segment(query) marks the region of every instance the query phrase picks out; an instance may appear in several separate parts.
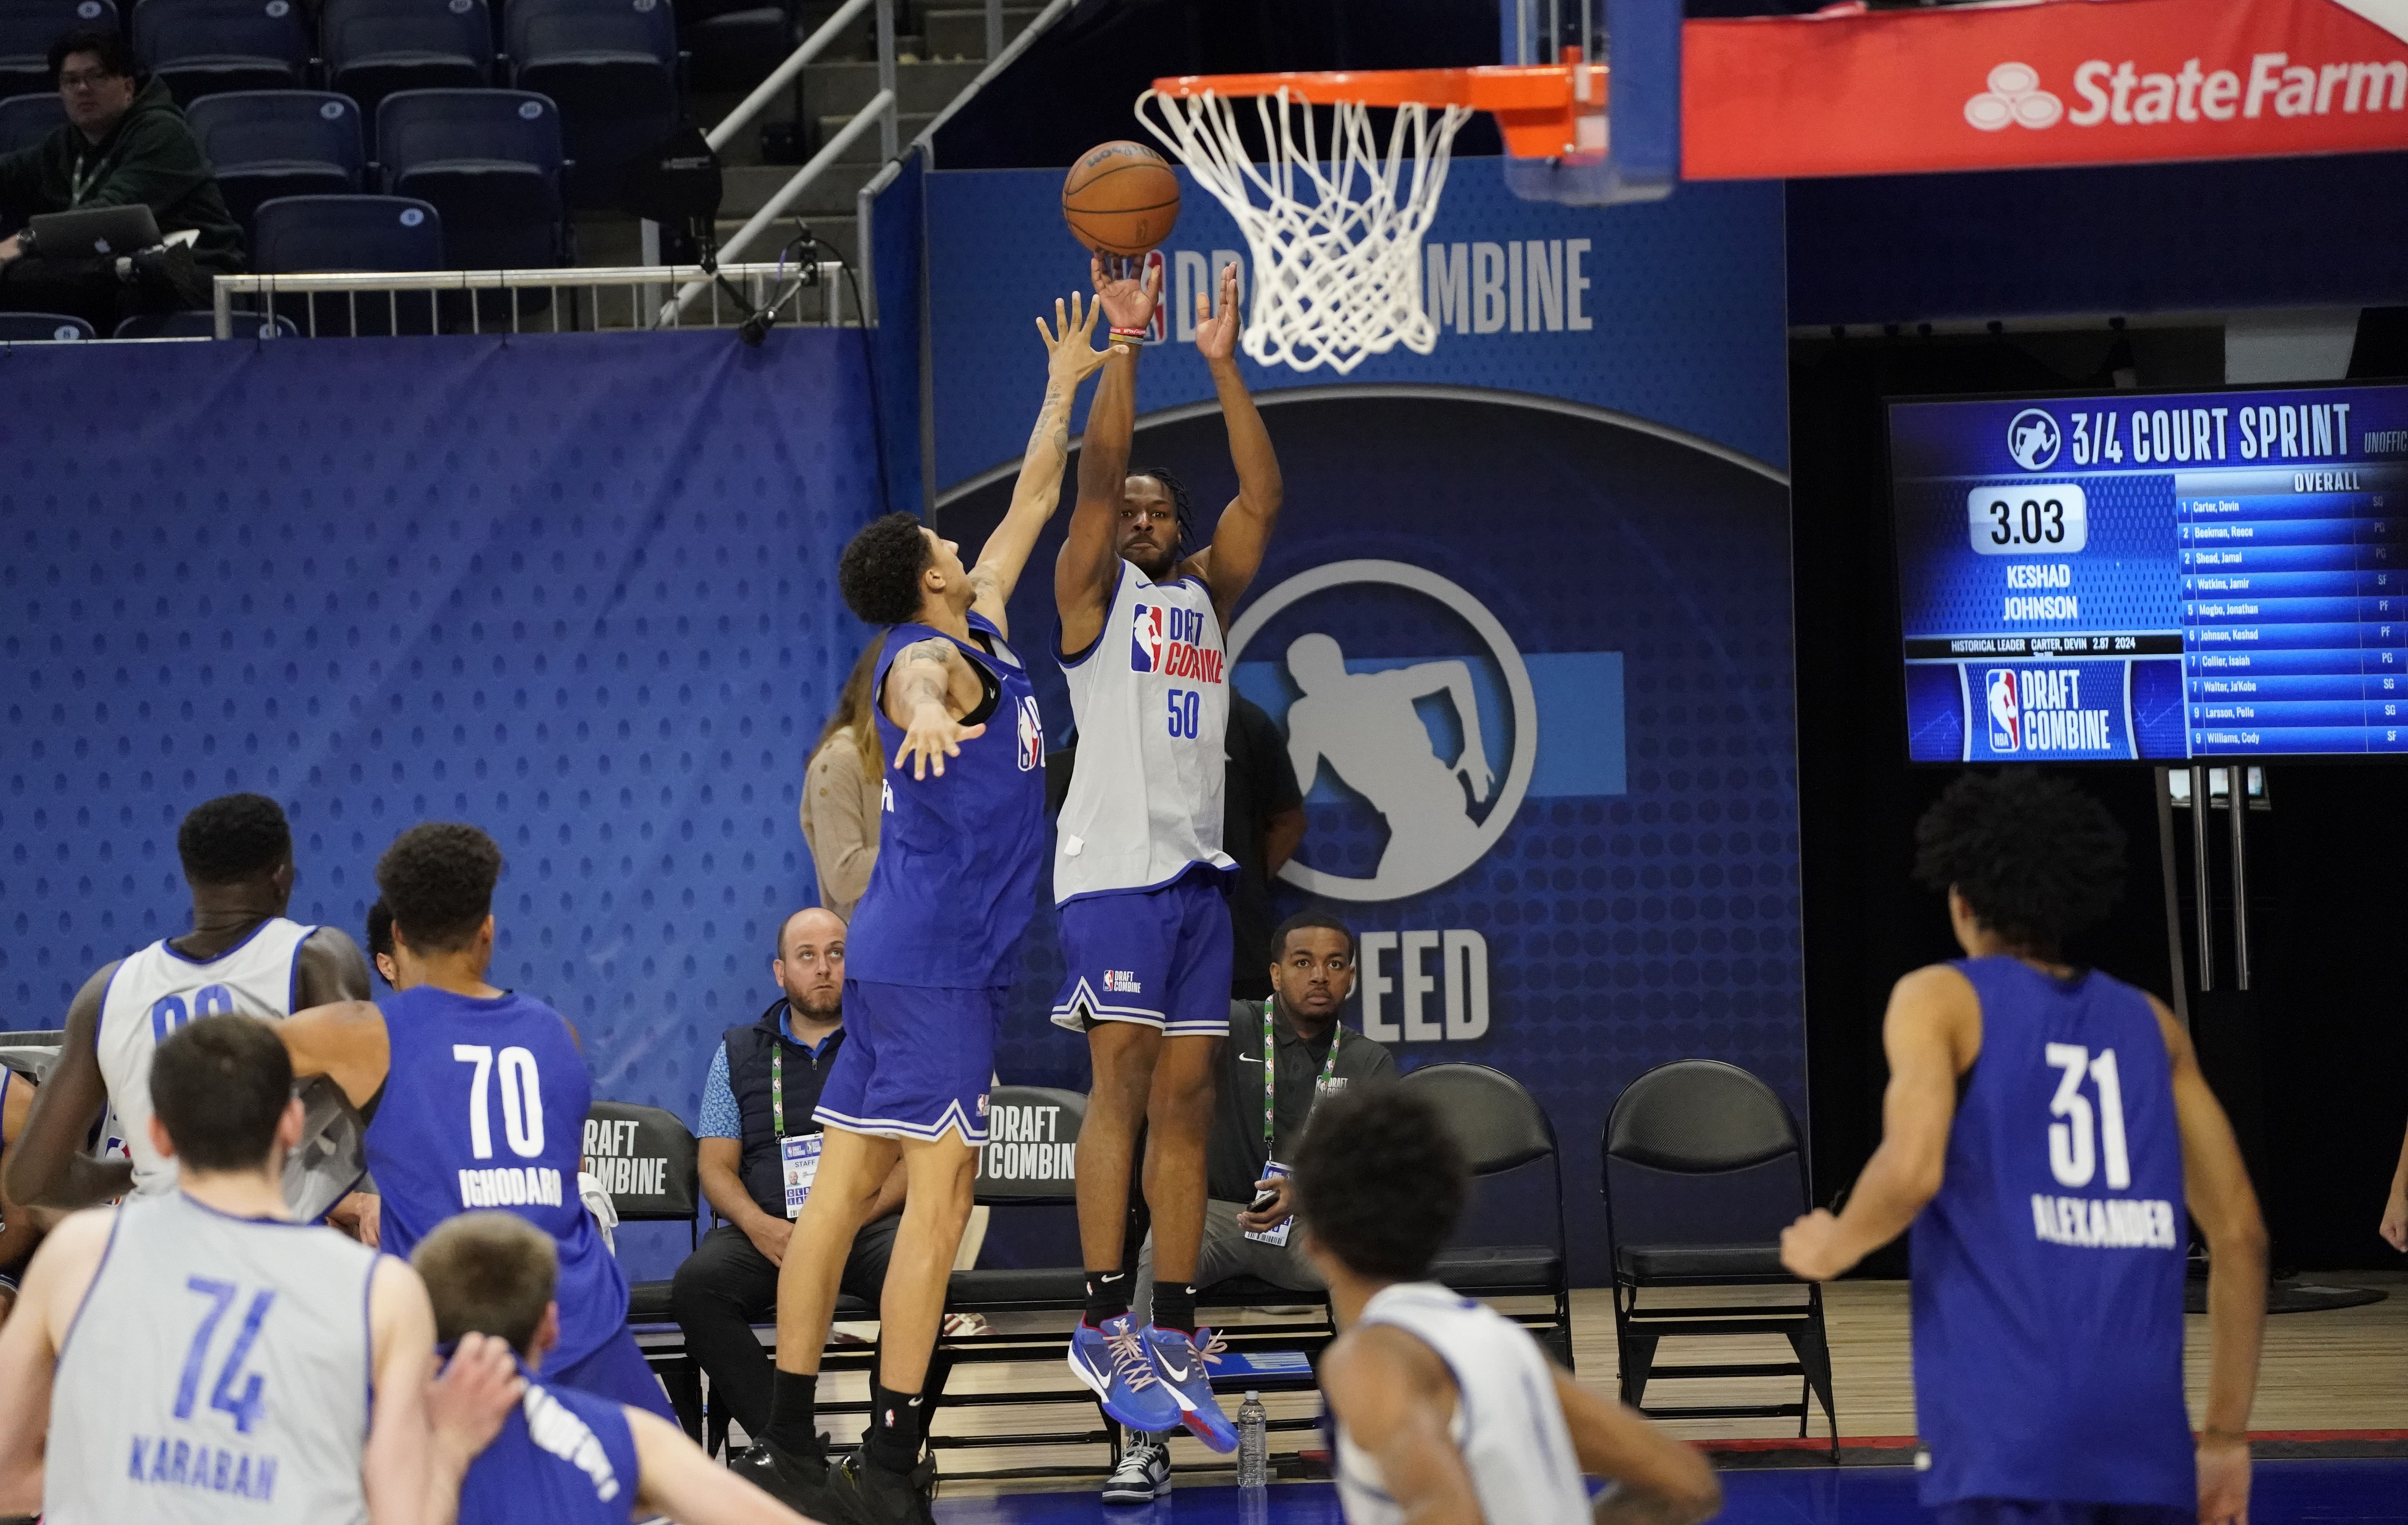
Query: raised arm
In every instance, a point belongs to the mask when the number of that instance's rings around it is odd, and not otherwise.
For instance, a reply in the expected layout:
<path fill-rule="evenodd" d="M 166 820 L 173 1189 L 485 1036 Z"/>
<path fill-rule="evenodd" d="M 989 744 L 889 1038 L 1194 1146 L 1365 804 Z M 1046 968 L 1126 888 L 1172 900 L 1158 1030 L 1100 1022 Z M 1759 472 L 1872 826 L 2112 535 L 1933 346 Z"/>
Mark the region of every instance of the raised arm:
<path fill-rule="evenodd" d="M 1557 1398 L 1582 1470 L 1619 1484 L 1598 1498 L 1593 1515 L 1598 1525 L 1692 1525 L 1712 1517 L 1721 1506 L 1721 1490 L 1711 1467 L 1695 1448 L 1676 1440 L 1625 1405 L 1599 1397 L 1580 1387 L 1567 1372 L 1555 1375 Z"/>
<path fill-rule="evenodd" d="M 982 548 L 969 577 L 975 594 L 974 610 L 1005 630 L 1006 606 L 1038 537 L 1058 506 L 1062 477 L 1068 462 L 1069 412 L 1079 383 L 1110 359 L 1110 351 L 1095 351 L 1091 338 L 1103 304 L 1082 307 L 1082 297 L 1075 293 L 1067 308 L 1057 299 L 1054 328 L 1049 330 L 1041 315 L 1035 323 L 1049 353 L 1047 388 L 1008 511 Z"/>
<path fill-rule="evenodd" d="M 60 1057 L 39 1092 L 21 1135 L 1 1167 L 11 1201 L 43 1207 L 78 1208 L 121 1197 L 131 1187 L 131 1161 L 98 1159 L 85 1153 L 86 1141 L 107 1104 L 107 1086 L 97 1057 L 97 1031 L 103 999 L 119 964 L 113 962 L 97 971 L 73 999 L 68 1009 Z"/>
<path fill-rule="evenodd" d="M 1234 262 L 1222 269 L 1218 315 L 1212 313 L 1209 294 L 1198 292 L 1196 344 L 1212 377 L 1239 482 L 1239 493 L 1223 510 L 1208 551 L 1193 560 L 1210 591 L 1218 619 L 1226 628 L 1235 606 L 1257 573 L 1283 503 L 1283 476 L 1266 426 L 1245 383 L 1235 354 L 1242 319 L 1240 309 L 1238 266 Z"/>
<path fill-rule="evenodd" d="M 1351 1331 L 1326 1352 L 1319 1374 L 1325 1400 L 1354 1443 L 1375 1458 L 1387 1493 L 1412 1525 L 1484 1525 L 1484 1511 L 1449 1427 L 1459 1396 L 1450 1371 L 1426 1345 L 1398 1330 L 1371 1324 Z M 1515 1525 L 1509 1521 L 1486 1521 L 1484 1525 Z"/>
<path fill-rule="evenodd" d="M 2209 1258 L 2208 1308 L 2210 1371 L 2197 1460 L 2200 1520 L 2205 1525 L 2246 1521 L 2250 1482 L 2247 1423 L 2256 1388 L 2264 1319 L 2269 1243 L 2257 1200 L 2226 1115 L 2203 1078 L 2187 1035 L 2153 996 L 2152 1000 L 2167 1047 L 2184 1159 L 2185 1193 L 2188 1209 L 2206 1237 Z"/>
<path fill-rule="evenodd" d="M 1118 560 L 1113 533 L 1124 500 L 1134 424 L 1138 345 L 1116 341 L 1088 414 L 1081 450 L 1077 500 L 1056 565 L 1055 591 L 1063 650 L 1076 653 L 1092 644 L 1100 632 Z M 1159 296 L 1160 272 L 1149 269 L 1142 281 L 1110 277 L 1100 254 L 1092 265 L 1099 306 L 1105 309 L 1115 330 L 1144 327 Z"/>
<path fill-rule="evenodd" d="M 322 1074 L 333 1079 L 354 1107 L 365 1106 L 383 1086 L 390 1065 L 390 1037 L 380 1010 L 370 1001 L 343 1001 L 303 1011 L 274 1026 L 287 1048 L 296 1080 Z"/>
<path fill-rule="evenodd" d="M 1782 1233 L 1782 1263 L 1804 1280 L 1834 1278 L 1905 1230 L 1942 1185 L 1947 1146 L 1956 1101 L 1956 1077 L 1970 1067 L 1980 1043 L 1979 998 L 1962 973 L 1942 965 L 1911 972 L 1897 984 L 1885 1019 L 1884 1044 L 1891 1073 L 1885 1096 L 1883 1140 L 1860 1174 L 1841 1216 L 1818 1208 Z"/>

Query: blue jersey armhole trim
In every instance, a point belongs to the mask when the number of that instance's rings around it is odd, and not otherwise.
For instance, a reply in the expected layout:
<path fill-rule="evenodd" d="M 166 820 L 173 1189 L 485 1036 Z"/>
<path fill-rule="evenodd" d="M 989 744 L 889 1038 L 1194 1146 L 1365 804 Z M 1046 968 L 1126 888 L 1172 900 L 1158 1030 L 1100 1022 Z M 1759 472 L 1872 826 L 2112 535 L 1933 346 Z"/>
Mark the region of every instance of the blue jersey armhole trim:
<path fill-rule="evenodd" d="M 63 1365 L 85 1313 L 89 1308 L 112 1255 L 116 1240 L 122 1224 L 124 1208 L 121 1205 L 115 1212 L 102 1256 L 96 1264 L 91 1280 L 54 1357 L 53 1374 Z"/>
<path fill-rule="evenodd" d="M 205 959 L 189 957 L 173 948 L 171 940 L 163 938 L 157 945 L 170 957 L 194 967 L 208 967 L 230 957 L 258 937 L 271 923 L 284 918 L 276 914 L 264 918 L 236 943 Z"/>
<path fill-rule="evenodd" d="M 380 1252 L 372 1253 L 363 1288 L 362 1318 L 365 1414 L 363 1431 L 364 1438 L 372 1432 L 376 1397 L 373 1315 L 372 1311 L 374 1286 L 377 1273 L 386 1257 Z M 442 1364 L 438 1361 L 436 1370 L 439 1372 Z"/>

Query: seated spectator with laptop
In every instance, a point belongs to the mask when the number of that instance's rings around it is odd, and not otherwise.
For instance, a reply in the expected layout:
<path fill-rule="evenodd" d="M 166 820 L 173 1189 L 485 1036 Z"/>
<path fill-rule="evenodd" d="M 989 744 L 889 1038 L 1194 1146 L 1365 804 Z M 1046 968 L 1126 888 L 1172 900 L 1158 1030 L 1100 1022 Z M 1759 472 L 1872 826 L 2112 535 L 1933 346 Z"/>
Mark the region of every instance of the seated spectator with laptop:
<path fill-rule="evenodd" d="M 138 79 L 136 61 L 121 33 L 93 27 L 69 32 L 53 44 L 49 56 L 67 121 L 37 144 L 0 157 L 0 210 L 15 221 L 42 218 L 44 222 L 0 243 L 0 309 L 61 313 L 83 318 L 105 337 L 128 314 L 208 307 L 212 275 L 238 271 L 243 264 L 242 232 L 226 207 L 211 166 L 163 81 Z M 108 219 L 79 218 L 53 226 L 50 216 L 107 209 L 145 210 L 156 225 L 150 243 L 166 242 L 165 252 L 143 252 L 128 232 L 134 220 L 120 214 L 114 239 L 77 225 Z"/>

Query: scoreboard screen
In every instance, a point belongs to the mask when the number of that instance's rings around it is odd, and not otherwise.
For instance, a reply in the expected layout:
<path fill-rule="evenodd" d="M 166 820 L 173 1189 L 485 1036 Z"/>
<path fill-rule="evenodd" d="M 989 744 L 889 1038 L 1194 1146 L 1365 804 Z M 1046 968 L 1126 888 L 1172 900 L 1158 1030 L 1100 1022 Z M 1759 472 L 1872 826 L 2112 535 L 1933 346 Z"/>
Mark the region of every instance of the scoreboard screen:
<path fill-rule="evenodd" d="M 1889 410 L 1890 458 L 1901 599 L 1910 755 L 1916 761 L 1991 762 L 2408 753 L 2408 386 L 2323 386 L 2274 390 L 1892 403 Z"/>

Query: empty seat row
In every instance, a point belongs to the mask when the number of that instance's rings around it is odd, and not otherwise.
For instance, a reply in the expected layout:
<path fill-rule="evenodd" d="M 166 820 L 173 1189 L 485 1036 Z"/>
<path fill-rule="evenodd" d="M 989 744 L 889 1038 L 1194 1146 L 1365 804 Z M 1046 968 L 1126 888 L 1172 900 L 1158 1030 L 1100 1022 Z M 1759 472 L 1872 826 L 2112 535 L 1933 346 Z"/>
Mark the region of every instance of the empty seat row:
<path fill-rule="evenodd" d="M 79 316 L 0 310 L 0 343 L 90 340 L 98 337 L 91 323 Z M 118 338 L 207 338 L 215 337 L 215 316 L 208 310 L 128 316 L 117 325 L 111 337 Z M 290 318 L 244 311 L 234 314 L 232 338 L 286 338 L 297 336 L 298 328 Z"/>
<path fill-rule="evenodd" d="M 372 167 L 365 154 L 358 108 L 343 95 L 304 91 L 244 92 L 207 97 L 193 104 L 188 119 L 231 209 L 251 237 L 252 266 L 264 269 L 256 215 L 262 205 L 279 198 L 378 191 L 416 199 L 440 212 L 452 268 L 540 268 L 568 263 L 566 191 L 568 170 L 557 108 L 542 94 L 508 90 L 424 90 L 390 94 L 379 107 L 379 160 Z M 37 137 L 62 120 L 55 95 L 0 100 L 0 152 Z"/>
<path fill-rule="evenodd" d="M 132 41 L 137 54 L 186 107 L 218 94 L 293 88 L 322 79 L 337 92 L 351 97 L 372 124 L 383 96 L 404 90 L 480 87 L 503 81 L 555 101 L 579 175 L 570 191 L 579 206 L 610 206 L 625 162 L 666 136 L 677 121 L 681 64 L 671 0 L 507 0 L 503 12 L 504 59 L 494 60 L 486 0 L 328 0 L 321 20 L 323 65 L 296 0 L 142 0 L 132 11 Z M 105 24 L 116 15 L 112 0 L 0 0 L 0 94 L 28 94 L 51 88 L 45 55 L 50 40 L 72 24 Z"/>

